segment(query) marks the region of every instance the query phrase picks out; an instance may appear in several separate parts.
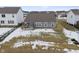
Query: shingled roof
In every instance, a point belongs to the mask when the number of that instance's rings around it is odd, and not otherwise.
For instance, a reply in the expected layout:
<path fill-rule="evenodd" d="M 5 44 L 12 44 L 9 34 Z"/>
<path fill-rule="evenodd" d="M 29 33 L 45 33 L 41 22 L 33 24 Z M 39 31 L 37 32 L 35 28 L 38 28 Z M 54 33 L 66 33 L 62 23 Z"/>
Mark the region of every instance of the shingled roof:
<path fill-rule="evenodd" d="M 57 15 L 61 14 L 62 13 L 68 14 L 66 13 L 69 11 L 56 11 Z"/>
<path fill-rule="evenodd" d="M 79 9 L 71 9 L 71 10 L 75 15 L 79 15 Z"/>
<path fill-rule="evenodd" d="M 25 13 L 29 13 L 29 11 L 22 11 Z"/>
<path fill-rule="evenodd" d="M 1 7 L 0 9 L 0 13 L 17 13 L 19 11 L 20 7 Z"/>
<path fill-rule="evenodd" d="M 36 22 L 34 21 L 39 22 L 51 22 L 54 21 L 52 22 L 56 21 L 56 17 L 55 12 L 48 12 L 50 13 L 46 12 L 30 12 L 26 17 L 25 21 L 28 22 L 28 21 L 32 22 Z"/>

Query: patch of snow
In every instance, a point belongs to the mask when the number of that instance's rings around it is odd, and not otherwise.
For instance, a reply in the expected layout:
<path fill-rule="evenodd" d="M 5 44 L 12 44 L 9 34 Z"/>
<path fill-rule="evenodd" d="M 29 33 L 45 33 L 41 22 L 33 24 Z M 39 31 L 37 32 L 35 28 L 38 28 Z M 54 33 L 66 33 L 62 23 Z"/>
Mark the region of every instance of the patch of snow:
<path fill-rule="evenodd" d="M 68 44 L 72 44 L 74 43 L 70 40 L 72 39 L 68 39 Z"/>
<path fill-rule="evenodd" d="M 67 52 L 70 50 L 66 48 L 65 47 L 64 51 Z"/>
<path fill-rule="evenodd" d="M 50 46 L 55 43 L 53 42 L 48 42 L 37 40 L 33 41 L 31 41 L 31 44 L 39 45 L 42 46 L 40 45 Z M 53 44 L 50 44 L 51 43 Z"/>
<path fill-rule="evenodd" d="M 0 36 L 4 34 L 8 31 L 12 29 L 13 28 L 0 28 Z"/>
<path fill-rule="evenodd" d="M 30 42 L 19 42 L 15 43 L 13 47 L 15 48 L 26 45 L 26 44 L 30 44 Z"/>
<path fill-rule="evenodd" d="M 46 46 L 41 49 L 46 49 L 47 51 L 48 47 L 49 46 Z"/>
<path fill-rule="evenodd" d="M 79 53 L 79 50 L 71 50 L 69 51 L 67 52 L 69 53 Z"/>
<path fill-rule="evenodd" d="M 79 53 L 79 50 L 74 50 L 72 49 L 70 50 L 66 48 L 63 50 L 68 53 Z"/>
<path fill-rule="evenodd" d="M 36 48 L 36 44 L 33 44 L 32 47 L 32 49 L 35 49 Z"/>
<path fill-rule="evenodd" d="M 35 29 L 34 32 L 56 32 L 52 29 Z"/>
<path fill-rule="evenodd" d="M 13 48 L 15 48 L 26 45 L 27 44 L 31 44 L 32 45 L 32 49 L 35 49 L 36 47 L 36 45 L 43 46 L 47 47 L 46 48 L 50 46 L 54 46 L 54 42 L 48 42 L 37 40 L 33 41 L 27 42 L 18 42 L 14 44 Z M 53 44 L 50 44 L 51 43 Z"/>
<path fill-rule="evenodd" d="M 56 49 L 59 51 L 61 51 L 61 49 Z"/>
<path fill-rule="evenodd" d="M 41 29 L 29 30 L 23 30 L 20 28 L 17 29 L 8 36 L 1 42 L 0 43 L 1 44 L 6 42 L 7 40 L 7 42 L 11 40 L 13 37 L 24 36 L 36 35 L 40 35 L 41 32 L 56 32 L 52 29 Z"/>
<path fill-rule="evenodd" d="M 50 42 L 46 42 L 37 40 L 35 41 L 31 41 L 32 47 L 34 50 L 36 47 L 36 45 L 48 47 L 49 46 L 53 46 L 54 42 L 53 44 L 53 41 L 51 45 Z"/>
<path fill-rule="evenodd" d="M 76 31 L 70 31 L 66 29 L 63 29 L 63 31 L 66 37 L 68 37 L 68 38 L 77 40 L 79 43 L 79 33 Z"/>
<path fill-rule="evenodd" d="M 79 45 L 77 45 L 78 46 L 79 48 Z"/>

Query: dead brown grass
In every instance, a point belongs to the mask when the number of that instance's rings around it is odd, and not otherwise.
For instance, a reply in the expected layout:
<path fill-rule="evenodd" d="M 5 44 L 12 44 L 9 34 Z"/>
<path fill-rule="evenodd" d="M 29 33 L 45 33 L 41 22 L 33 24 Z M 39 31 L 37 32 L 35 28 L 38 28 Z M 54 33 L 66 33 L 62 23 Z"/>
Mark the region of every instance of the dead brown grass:
<path fill-rule="evenodd" d="M 64 51 L 65 48 L 69 49 L 69 50 L 74 49 L 74 50 L 79 50 L 79 47 L 77 45 L 69 44 L 67 43 L 67 39 L 64 34 L 62 33 L 62 28 L 63 28 L 63 26 L 65 26 L 65 25 L 63 25 L 63 23 L 61 23 L 61 21 L 60 22 L 61 24 L 58 25 L 58 27 L 55 28 L 59 33 L 53 35 L 51 35 L 49 33 L 41 33 L 41 36 L 34 36 L 34 35 L 31 35 L 31 36 L 19 36 L 19 37 L 15 37 L 10 40 L 9 42 L 6 42 L 7 43 L 1 44 L 0 52 L 4 52 L 5 53 L 5 52 L 9 52 L 10 54 L 12 51 L 13 53 L 19 52 L 19 53 L 25 53 L 25 52 L 32 53 L 33 52 L 33 53 L 38 53 L 39 52 L 39 53 L 47 53 L 50 52 L 51 53 L 53 52 L 53 53 L 63 53 L 63 52 L 66 52 Z M 22 47 L 14 48 L 12 47 L 17 41 L 20 41 L 20 42 L 22 41 L 22 42 L 27 42 L 28 41 L 29 42 L 29 41 L 42 40 L 42 41 L 46 41 L 46 42 L 54 42 L 55 43 L 55 46 L 48 47 L 48 49 L 42 49 L 44 46 L 39 46 L 39 45 L 36 46 L 37 48 L 36 49 L 32 49 L 32 45 L 30 44 L 19 47 Z M 66 26 L 67 27 L 68 25 Z M 72 27 L 72 28 L 74 28 Z M 66 23 L 65 23 L 66 24 Z M 62 25 L 63 25 L 63 26 Z M 71 27 L 71 26 L 70 26 Z"/>
<path fill-rule="evenodd" d="M 79 30 L 74 27 L 70 25 L 65 21 L 61 20 L 57 20 L 56 23 L 56 25 L 55 30 L 61 33 L 63 30 L 63 28 L 65 28 L 69 30 L 74 31 Z"/>

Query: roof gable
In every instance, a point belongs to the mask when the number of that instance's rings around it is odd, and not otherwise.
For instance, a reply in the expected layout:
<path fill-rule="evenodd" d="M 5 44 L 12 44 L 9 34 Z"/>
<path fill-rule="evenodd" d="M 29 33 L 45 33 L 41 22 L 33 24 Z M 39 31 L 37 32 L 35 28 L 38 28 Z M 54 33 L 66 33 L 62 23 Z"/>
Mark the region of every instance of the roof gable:
<path fill-rule="evenodd" d="M 71 10 L 75 15 L 79 15 L 79 9 L 71 9 Z"/>

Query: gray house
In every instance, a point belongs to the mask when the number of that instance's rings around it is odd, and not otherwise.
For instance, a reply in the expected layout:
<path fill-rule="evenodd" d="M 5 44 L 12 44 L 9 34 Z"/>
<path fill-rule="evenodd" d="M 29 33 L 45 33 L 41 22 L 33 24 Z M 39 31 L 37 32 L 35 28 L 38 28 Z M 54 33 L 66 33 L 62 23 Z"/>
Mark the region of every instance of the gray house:
<path fill-rule="evenodd" d="M 27 23 L 27 27 L 40 28 L 53 28 L 55 25 L 56 20 L 56 16 L 55 12 L 49 12 L 43 11 L 39 12 L 35 11 L 34 12 L 30 12 L 26 17 L 25 22 L 26 25 Z"/>

